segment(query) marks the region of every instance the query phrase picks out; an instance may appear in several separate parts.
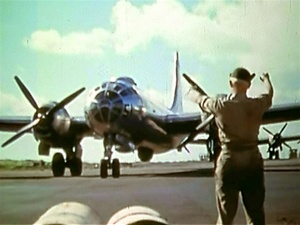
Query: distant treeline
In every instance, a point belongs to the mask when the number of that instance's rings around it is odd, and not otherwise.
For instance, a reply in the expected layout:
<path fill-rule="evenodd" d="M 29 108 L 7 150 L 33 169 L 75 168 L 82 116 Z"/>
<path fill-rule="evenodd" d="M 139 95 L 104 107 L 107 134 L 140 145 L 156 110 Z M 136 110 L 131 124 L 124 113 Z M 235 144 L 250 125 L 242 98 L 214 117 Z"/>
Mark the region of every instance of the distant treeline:
<path fill-rule="evenodd" d="M 49 162 L 45 162 L 42 160 L 0 160 L 0 170 L 13 170 L 32 169 L 39 169 L 43 168 L 44 169 L 51 168 L 51 163 Z"/>

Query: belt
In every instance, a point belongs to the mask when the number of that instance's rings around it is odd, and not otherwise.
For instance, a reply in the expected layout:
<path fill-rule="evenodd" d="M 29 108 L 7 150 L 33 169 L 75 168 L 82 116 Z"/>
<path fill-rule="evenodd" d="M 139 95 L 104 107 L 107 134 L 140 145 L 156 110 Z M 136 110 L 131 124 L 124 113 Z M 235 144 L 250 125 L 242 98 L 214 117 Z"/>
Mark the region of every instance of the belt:
<path fill-rule="evenodd" d="M 257 142 L 249 143 L 238 143 L 234 142 L 236 143 L 222 143 L 221 145 L 222 149 L 232 151 L 245 151 L 252 150 L 258 147 L 258 143 Z"/>

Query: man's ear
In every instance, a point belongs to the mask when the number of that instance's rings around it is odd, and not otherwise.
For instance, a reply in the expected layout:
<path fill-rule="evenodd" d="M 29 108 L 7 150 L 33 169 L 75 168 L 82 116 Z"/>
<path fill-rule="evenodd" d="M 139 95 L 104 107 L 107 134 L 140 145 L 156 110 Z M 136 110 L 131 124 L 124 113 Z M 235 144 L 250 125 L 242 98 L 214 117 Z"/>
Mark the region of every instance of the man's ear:
<path fill-rule="evenodd" d="M 230 79 L 229 82 L 230 87 L 233 87 L 233 83 Z"/>

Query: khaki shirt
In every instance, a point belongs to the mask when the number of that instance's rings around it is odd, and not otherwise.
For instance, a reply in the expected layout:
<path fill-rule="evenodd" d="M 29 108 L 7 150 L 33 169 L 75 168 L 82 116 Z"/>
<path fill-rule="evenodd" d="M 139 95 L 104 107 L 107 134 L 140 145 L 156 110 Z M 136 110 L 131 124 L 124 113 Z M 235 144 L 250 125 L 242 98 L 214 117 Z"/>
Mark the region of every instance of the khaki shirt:
<path fill-rule="evenodd" d="M 207 96 L 199 96 L 197 102 L 202 110 L 215 115 L 215 118 L 218 129 L 220 141 L 222 145 L 234 145 L 241 146 L 248 145 L 257 144 L 258 138 L 259 128 L 262 121 L 262 117 L 265 111 L 271 106 L 272 102 L 272 96 L 271 92 L 260 96 L 256 98 L 250 98 L 245 95 L 247 94 L 231 94 L 225 97 L 217 98 L 211 98 Z"/>

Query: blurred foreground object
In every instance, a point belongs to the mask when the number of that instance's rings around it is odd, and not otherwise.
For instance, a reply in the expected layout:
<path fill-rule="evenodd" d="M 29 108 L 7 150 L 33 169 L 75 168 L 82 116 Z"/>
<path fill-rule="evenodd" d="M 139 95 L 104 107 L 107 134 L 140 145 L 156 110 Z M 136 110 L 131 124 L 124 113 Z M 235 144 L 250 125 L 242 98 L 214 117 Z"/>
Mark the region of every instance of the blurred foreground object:
<path fill-rule="evenodd" d="M 88 224 L 92 225 L 101 224 L 101 222 L 99 216 L 89 207 L 83 204 L 75 202 L 63 202 L 52 207 L 45 212 L 34 224 L 35 225 L 47 225 L 58 224 L 62 225 L 77 224 Z"/>
<path fill-rule="evenodd" d="M 102 224 L 99 216 L 89 207 L 83 204 L 75 202 L 63 202 L 52 207 L 45 212 L 34 224 L 35 225 L 78 225 L 85 224 L 94 225 L 98 225 Z M 150 208 L 143 206 L 131 206 L 120 210 L 113 215 L 107 224 L 112 225 L 166 225 L 168 224 L 166 220 L 162 218 L 158 212 Z"/>
<path fill-rule="evenodd" d="M 111 218 L 107 224 L 110 225 L 164 225 L 168 224 L 166 220 L 162 218 L 158 212 L 150 208 L 143 206 L 130 206 L 116 212 Z"/>

